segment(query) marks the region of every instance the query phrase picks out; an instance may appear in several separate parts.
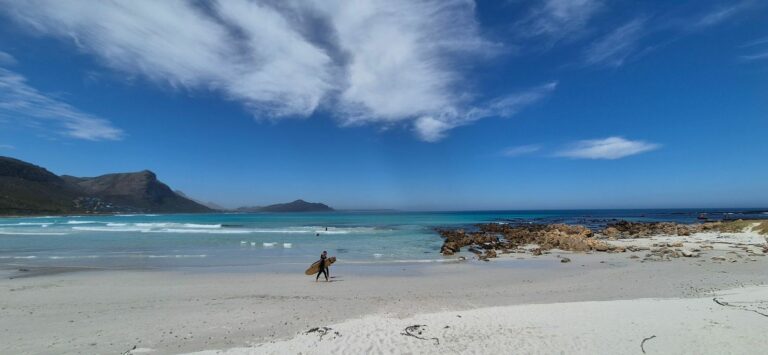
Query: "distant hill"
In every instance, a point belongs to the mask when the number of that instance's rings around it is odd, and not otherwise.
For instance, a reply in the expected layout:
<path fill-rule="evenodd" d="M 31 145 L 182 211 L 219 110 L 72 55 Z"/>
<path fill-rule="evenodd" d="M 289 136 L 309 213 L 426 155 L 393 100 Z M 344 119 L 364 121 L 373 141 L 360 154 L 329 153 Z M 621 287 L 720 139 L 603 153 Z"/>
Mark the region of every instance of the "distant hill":
<path fill-rule="evenodd" d="M 216 211 L 224 211 L 228 210 L 228 209 L 214 202 L 208 201 L 202 201 L 191 197 L 187 195 L 183 192 L 179 190 L 174 190 L 175 193 L 183 197 Z"/>
<path fill-rule="evenodd" d="M 0 157 L 0 214 L 52 214 L 85 213 L 150 212 L 172 213 L 193 212 L 209 212 L 211 209 L 174 192 L 165 184 L 159 181 L 154 173 L 147 170 L 135 173 L 108 174 L 96 177 L 88 177 L 58 176 L 41 167 L 19 160 L 7 157 Z"/>
<path fill-rule="evenodd" d="M 241 207 L 236 209 L 236 211 L 243 212 L 321 212 L 334 211 L 334 209 L 322 203 L 311 203 L 300 199 L 289 203 L 275 204 L 262 207 Z"/>

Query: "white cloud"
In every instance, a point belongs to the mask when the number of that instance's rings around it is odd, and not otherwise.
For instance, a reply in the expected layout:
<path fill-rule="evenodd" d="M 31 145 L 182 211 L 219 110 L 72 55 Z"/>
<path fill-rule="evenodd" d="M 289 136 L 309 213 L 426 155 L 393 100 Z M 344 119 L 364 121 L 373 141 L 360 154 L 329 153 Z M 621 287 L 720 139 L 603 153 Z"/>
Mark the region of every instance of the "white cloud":
<path fill-rule="evenodd" d="M 89 140 L 116 140 L 121 139 L 123 132 L 119 129 L 114 127 L 109 121 L 80 111 L 68 104 L 45 95 L 27 84 L 24 77 L 14 72 L 0 68 L 0 116 L 17 123 L 46 127 L 50 124 L 54 124 L 55 130 L 63 130 L 63 134 L 75 138 Z"/>
<path fill-rule="evenodd" d="M 455 109 L 445 110 L 439 115 L 435 116 L 431 115 L 421 116 L 416 120 L 415 129 L 417 133 L 423 140 L 432 142 L 442 139 L 448 130 L 460 126 L 469 124 L 481 119 L 491 117 L 507 118 L 516 114 L 521 110 L 549 96 L 557 88 L 557 82 L 551 82 L 519 92 L 513 93 L 490 101 L 480 106 L 474 107 L 467 110 Z"/>
<path fill-rule="evenodd" d="M 584 140 L 575 143 L 570 147 L 557 153 L 557 156 L 574 158 L 589 159 L 617 159 L 658 149 L 661 145 L 638 140 L 633 141 L 620 137 L 609 137 L 604 139 Z"/>
<path fill-rule="evenodd" d="M 763 37 L 765 38 L 760 38 L 746 43 L 740 46 L 741 48 L 745 48 L 763 45 L 764 44 L 768 44 L 768 37 Z"/>
<path fill-rule="evenodd" d="M 692 24 L 693 29 L 701 29 L 717 25 L 733 18 L 733 17 L 741 12 L 746 10 L 752 6 L 752 1 L 747 0 L 731 4 L 728 6 L 723 6 L 715 8 L 702 15 L 696 20 Z"/>
<path fill-rule="evenodd" d="M 622 65 L 626 61 L 628 57 L 634 53 L 640 41 L 646 34 L 645 28 L 646 20 L 638 18 L 630 21 L 619 27 L 589 46 L 584 53 L 584 60 L 587 65 L 603 65 L 617 67 Z"/>
<path fill-rule="evenodd" d="M 755 2 L 748 0 L 724 6 L 709 8 L 702 12 L 692 15 L 687 14 L 681 17 L 668 14 L 661 14 L 656 16 L 638 17 L 627 22 L 595 40 L 585 48 L 583 55 L 583 62 L 587 65 L 600 65 L 612 67 L 620 67 L 632 58 L 656 48 L 664 46 L 688 36 L 701 32 L 734 19 L 738 15 L 753 7 Z"/>
<path fill-rule="evenodd" d="M 483 39 L 475 18 L 473 0 L 365 0 L 357 1 L 329 0 L 276 2 L 239 0 L 196 2 L 175 0 L 161 1 L 99 1 L 95 2 L 38 0 L 22 1 L 0 0 L 7 13 L 19 23 L 39 33 L 72 40 L 83 51 L 97 56 L 106 66 L 131 74 L 138 74 L 153 81 L 188 90 L 212 90 L 242 104 L 257 117 L 306 117 L 321 109 L 328 110 L 345 125 L 373 123 L 387 125 L 398 123 L 412 125 L 423 139 L 438 140 L 448 130 L 477 118 L 467 114 L 476 103 L 463 81 L 462 65 L 497 52 L 500 46 Z"/>
<path fill-rule="evenodd" d="M 6 144 L 0 144 L 0 149 L 13 150 L 17 149 L 16 148 L 15 146 Z"/>
<path fill-rule="evenodd" d="M 542 149 L 540 145 L 535 144 L 533 145 L 524 145 L 512 147 L 507 148 L 502 151 L 502 155 L 509 157 L 516 157 L 531 154 L 537 152 Z"/>
<path fill-rule="evenodd" d="M 741 56 L 741 59 L 748 61 L 752 61 L 763 60 L 768 59 L 768 41 L 768 37 L 766 37 L 751 41 L 740 46 L 740 48 L 744 48 L 753 51 L 753 53 Z"/>
<path fill-rule="evenodd" d="M 516 24 L 516 28 L 521 36 L 526 37 L 545 37 L 555 42 L 565 39 L 578 37 L 585 31 L 589 22 L 603 7 L 603 2 L 598 0 L 546 0 L 539 5 L 533 8 L 527 16 Z"/>
<path fill-rule="evenodd" d="M 745 55 L 741 56 L 742 59 L 747 61 L 764 60 L 768 59 L 768 51 L 765 52 L 752 54 L 750 55 Z"/>
<path fill-rule="evenodd" d="M 1 51 L 0 52 L 0 65 L 13 65 L 17 63 L 16 59 L 11 55 L 5 52 Z"/>

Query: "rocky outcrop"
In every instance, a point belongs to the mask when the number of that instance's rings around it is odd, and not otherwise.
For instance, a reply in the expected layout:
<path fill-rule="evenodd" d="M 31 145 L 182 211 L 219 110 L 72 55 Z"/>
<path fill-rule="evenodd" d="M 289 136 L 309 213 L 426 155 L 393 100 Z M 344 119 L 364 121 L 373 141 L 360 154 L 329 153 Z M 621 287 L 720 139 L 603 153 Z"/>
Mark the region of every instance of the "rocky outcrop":
<path fill-rule="evenodd" d="M 621 239 L 644 238 L 660 235 L 677 236 L 689 236 L 696 233 L 715 231 L 724 232 L 740 232 L 744 227 L 745 221 L 739 220 L 735 221 L 725 221 L 709 222 L 698 224 L 682 224 L 670 222 L 637 222 L 621 221 L 613 223 L 609 223 L 600 233 L 601 237 L 616 239 Z"/>
<path fill-rule="evenodd" d="M 616 251 L 621 248 L 611 246 L 602 241 L 595 239 L 592 231 L 585 227 L 559 224 L 542 225 L 538 224 L 512 225 L 494 223 L 478 225 L 478 232 L 467 232 L 463 230 L 438 230 L 444 240 L 441 249 L 442 255 L 452 255 L 467 246 L 470 251 L 493 250 L 492 258 L 496 256 L 496 251 L 508 252 L 530 244 L 538 245 L 541 250 L 556 249 L 581 252 L 593 250 L 602 251 Z"/>
<path fill-rule="evenodd" d="M 647 223 L 623 221 L 613 223 L 609 223 L 601 233 L 603 235 L 610 238 L 619 238 L 623 239 L 630 238 L 638 238 L 647 237 L 655 235 L 675 235 L 686 236 L 699 231 L 701 225 L 686 225 L 669 222 L 657 222 Z"/>

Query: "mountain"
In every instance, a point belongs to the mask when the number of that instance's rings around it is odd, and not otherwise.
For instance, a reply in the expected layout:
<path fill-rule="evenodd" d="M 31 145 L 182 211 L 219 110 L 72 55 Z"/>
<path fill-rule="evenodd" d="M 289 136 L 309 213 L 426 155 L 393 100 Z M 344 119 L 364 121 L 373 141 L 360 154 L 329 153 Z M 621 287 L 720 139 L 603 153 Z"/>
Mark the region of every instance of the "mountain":
<path fill-rule="evenodd" d="M 154 173 L 147 170 L 135 173 L 127 173 L 109 174 L 96 177 L 88 177 L 58 176 L 41 167 L 9 157 L 0 157 L 0 214 L 49 214 L 72 213 L 149 212 L 176 213 L 187 212 L 209 212 L 211 209 L 176 193 L 165 184 L 159 181 Z"/>
<path fill-rule="evenodd" d="M 213 210 L 220 211 L 224 211 L 228 210 L 228 209 L 214 202 L 210 201 L 202 201 L 191 197 L 187 195 L 180 190 L 174 190 L 174 192 L 182 197 L 186 198 L 204 206 L 205 206 Z"/>
<path fill-rule="evenodd" d="M 334 211 L 334 209 L 322 203 L 311 203 L 300 199 L 292 202 L 272 205 L 261 207 L 241 207 L 236 210 L 240 212 L 321 212 Z"/>
<path fill-rule="evenodd" d="M 71 186 L 63 179 L 41 167 L 15 159 L 0 156 L 0 214 L 58 213 L 64 213 L 72 209 L 74 200 L 79 196 L 77 189 Z"/>

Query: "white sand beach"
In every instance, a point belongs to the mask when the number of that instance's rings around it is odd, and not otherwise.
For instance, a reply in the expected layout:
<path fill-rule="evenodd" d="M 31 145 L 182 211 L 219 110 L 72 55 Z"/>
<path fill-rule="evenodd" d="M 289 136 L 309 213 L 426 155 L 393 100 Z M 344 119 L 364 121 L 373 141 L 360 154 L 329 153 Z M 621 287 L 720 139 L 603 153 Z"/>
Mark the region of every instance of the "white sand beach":
<path fill-rule="evenodd" d="M 489 262 L 472 261 L 432 264 L 415 263 L 364 265 L 340 262 L 331 267 L 332 282 L 318 282 L 302 274 L 303 264 L 272 270 L 203 269 L 155 270 L 5 270 L 0 285 L 0 354 L 148 353 L 165 354 L 202 352 L 206 354 L 295 353 L 562 353 L 639 353 L 642 338 L 657 336 L 644 344 L 646 353 L 755 353 L 763 349 L 768 318 L 752 311 L 767 313 L 768 257 L 754 245 L 736 245 L 716 236 L 723 242 L 716 248 L 699 249 L 699 257 L 681 257 L 668 261 L 644 261 L 647 250 L 619 253 L 567 253 L 554 250 L 543 255 L 506 254 Z M 659 237 L 634 240 L 649 245 L 684 240 L 699 248 L 712 236 Z M 403 335 L 407 326 L 424 325 L 412 333 L 429 340 Z M 726 305 L 716 304 L 715 297 Z"/>
<path fill-rule="evenodd" d="M 405 318 L 389 317 L 382 315 L 361 318 L 303 333 L 291 339 L 260 344 L 255 347 L 229 349 L 225 351 L 207 351 L 195 353 L 199 355 L 284 354 L 352 354 L 375 353 L 396 354 L 403 353 L 426 354 L 465 353 L 499 354 L 505 353 L 544 354 L 558 353 L 581 354 L 629 354 L 633 353 L 700 354 L 743 354 L 760 352 L 765 345 L 765 332 L 768 315 L 768 287 L 750 287 L 717 292 L 714 297 L 679 299 L 646 299 L 523 305 L 426 314 Z"/>

